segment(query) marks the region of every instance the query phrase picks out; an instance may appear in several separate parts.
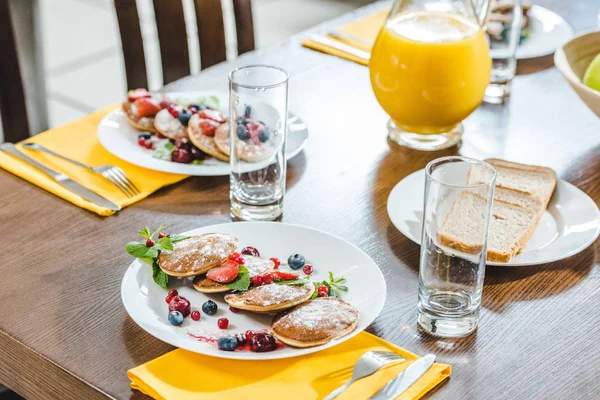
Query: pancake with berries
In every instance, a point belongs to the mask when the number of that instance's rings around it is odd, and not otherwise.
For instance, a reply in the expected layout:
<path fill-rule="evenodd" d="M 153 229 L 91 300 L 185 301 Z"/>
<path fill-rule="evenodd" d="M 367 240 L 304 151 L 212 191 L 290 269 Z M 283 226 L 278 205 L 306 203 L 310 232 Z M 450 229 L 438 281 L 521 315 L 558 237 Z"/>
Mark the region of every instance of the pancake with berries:
<path fill-rule="evenodd" d="M 205 293 L 220 293 L 232 290 L 227 284 L 238 277 L 239 268 L 235 268 L 228 264 L 231 261 L 244 266 L 248 271 L 250 278 L 260 275 L 268 273 L 273 270 L 275 265 L 273 261 L 252 256 L 246 255 L 242 256 L 238 253 L 234 253 L 227 262 L 220 267 L 212 269 L 208 272 L 206 276 L 199 276 L 194 279 L 193 285 L 196 290 Z M 218 270 L 227 264 L 228 270 Z"/>
<path fill-rule="evenodd" d="M 215 142 L 215 138 L 214 137 L 217 129 L 226 121 L 223 115 L 217 111 L 208 109 L 206 110 L 202 110 L 192 116 L 188 125 L 188 134 L 193 144 L 204 152 L 222 161 L 229 162 L 229 156 L 225 153 L 222 152 Z"/>
<path fill-rule="evenodd" d="M 299 305 L 291 309 L 277 314 L 272 320 L 272 335 L 284 343 L 296 347 L 311 347 L 325 344 L 332 340 L 340 338 L 349 334 L 355 330 L 359 319 L 359 314 L 355 307 L 338 298 L 328 297 L 318 297 L 312 300 Z"/>
<path fill-rule="evenodd" d="M 225 301 L 232 307 L 239 309 L 246 310 L 262 314 L 269 314 L 288 309 L 304 302 L 311 298 L 315 290 L 314 284 L 307 282 L 306 284 L 296 285 L 291 285 L 272 283 L 254 287 L 244 292 L 225 295 Z"/>
<path fill-rule="evenodd" d="M 264 160 L 272 156 L 277 151 L 278 135 L 273 135 L 265 124 L 250 117 L 238 118 L 235 131 L 237 151 L 240 159 L 249 162 L 256 162 Z M 215 131 L 215 142 L 221 151 L 230 156 L 230 145 L 229 124 L 224 124 Z"/>
<path fill-rule="evenodd" d="M 173 251 L 162 250 L 158 258 L 158 265 L 167 275 L 181 277 L 194 276 L 202 274 L 207 272 L 211 269 L 219 266 L 225 262 L 235 251 L 238 245 L 238 238 L 228 234 L 218 233 L 209 233 L 201 235 L 194 236 L 176 243 L 175 242 Z"/>
<path fill-rule="evenodd" d="M 154 117 L 160 112 L 161 108 L 160 102 L 153 99 L 152 94 L 145 89 L 137 89 L 128 92 L 127 101 L 122 104 L 122 109 L 127 119 L 132 126 L 138 130 L 155 132 L 154 121 Z"/>

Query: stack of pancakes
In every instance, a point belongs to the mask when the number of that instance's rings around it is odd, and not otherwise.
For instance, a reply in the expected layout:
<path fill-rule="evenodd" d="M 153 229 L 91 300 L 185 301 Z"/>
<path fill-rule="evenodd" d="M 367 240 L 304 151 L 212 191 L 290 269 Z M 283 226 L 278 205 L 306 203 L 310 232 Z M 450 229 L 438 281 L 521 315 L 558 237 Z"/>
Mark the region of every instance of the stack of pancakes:
<path fill-rule="evenodd" d="M 315 291 L 315 285 L 307 280 L 307 284 L 291 285 L 272 283 L 265 285 L 253 287 L 246 291 L 227 294 L 224 299 L 231 307 L 261 314 L 276 314 L 272 323 L 273 335 L 286 344 L 296 347 L 308 347 L 320 345 L 351 333 L 356 328 L 358 320 L 358 312 L 354 307 L 340 299 L 334 298 L 312 298 Z M 228 234 L 218 233 L 206 233 L 175 243 L 173 251 L 162 251 L 158 259 L 158 265 L 167 275 L 178 277 L 194 277 L 193 285 L 196 290 L 205 293 L 215 293 L 232 291 L 227 285 L 212 281 L 205 276 L 208 271 L 226 262 L 237 249 L 239 243 L 238 238 Z M 244 255 L 244 264 L 250 276 L 261 275 L 274 270 L 274 263 L 270 260 Z"/>

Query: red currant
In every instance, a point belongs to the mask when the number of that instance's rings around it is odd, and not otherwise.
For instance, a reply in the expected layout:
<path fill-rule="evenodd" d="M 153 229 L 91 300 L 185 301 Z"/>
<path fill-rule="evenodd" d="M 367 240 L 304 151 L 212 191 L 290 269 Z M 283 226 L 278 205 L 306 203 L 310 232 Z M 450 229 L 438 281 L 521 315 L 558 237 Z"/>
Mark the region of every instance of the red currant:
<path fill-rule="evenodd" d="M 244 264 L 244 260 L 240 253 L 236 252 L 234 252 L 230 257 L 231 260 L 239 264 Z"/>
<path fill-rule="evenodd" d="M 278 269 L 281 263 L 279 259 L 274 257 L 269 259 L 274 263 L 274 269 Z"/>
<path fill-rule="evenodd" d="M 168 235 L 164 232 L 160 232 L 158 235 L 158 239 L 161 239 L 167 236 Z"/>
<path fill-rule="evenodd" d="M 166 108 L 173 118 L 178 118 L 179 112 L 173 104 L 169 104 Z"/>
<path fill-rule="evenodd" d="M 175 296 L 170 296 L 172 295 L 168 294 L 165 299 L 166 303 L 169 304 L 173 298 Z"/>
<path fill-rule="evenodd" d="M 146 247 L 152 247 L 154 245 L 154 241 L 153 243 L 152 239 L 147 239 L 146 244 L 145 243 Z"/>
<path fill-rule="evenodd" d="M 195 310 L 191 312 L 191 319 L 195 321 L 199 321 L 200 319 L 200 312 L 196 310 Z"/>
<path fill-rule="evenodd" d="M 329 290 L 328 289 L 326 286 L 322 285 L 317 289 L 319 298 L 320 297 L 328 297 Z"/>
<path fill-rule="evenodd" d="M 155 134 L 158 139 L 165 139 L 166 137 L 158 132 L 155 133 Z"/>
<path fill-rule="evenodd" d="M 229 310 L 233 313 L 238 313 L 239 311 L 239 310 L 233 307 L 229 307 Z"/>
<path fill-rule="evenodd" d="M 228 327 L 229 323 L 228 319 L 226 318 L 220 318 L 219 320 L 218 318 L 217 324 L 220 329 L 225 329 Z"/>
<path fill-rule="evenodd" d="M 248 342 L 251 340 L 255 333 L 255 332 L 251 330 L 247 330 L 245 333 L 245 337 Z"/>
<path fill-rule="evenodd" d="M 139 137 L 138 140 L 138 144 L 143 147 L 146 147 L 146 141 L 148 140 L 142 137 Z"/>
<path fill-rule="evenodd" d="M 168 295 L 173 297 L 178 295 L 178 291 L 175 289 L 171 289 L 170 291 L 169 289 Z"/>
<path fill-rule="evenodd" d="M 307 275 L 309 275 L 313 273 L 313 266 L 309 264 L 306 264 L 303 268 L 303 272 Z"/>
<path fill-rule="evenodd" d="M 264 284 L 271 284 L 273 281 L 273 276 L 270 274 L 266 274 L 262 276 Z"/>
<path fill-rule="evenodd" d="M 328 293 L 326 292 L 318 292 L 318 297 L 328 297 Z"/>
<path fill-rule="evenodd" d="M 259 252 L 256 248 L 250 246 L 246 246 L 242 251 L 241 254 L 246 255 L 248 255 L 256 257 L 260 257 L 260 253 Z"/>
<path fill-rule="evenodd" d="M 261 275 L 257 275 L 252 278 L 252 284 L 255 286 L 261 286 L 264 282 L 263 278 Z"/>

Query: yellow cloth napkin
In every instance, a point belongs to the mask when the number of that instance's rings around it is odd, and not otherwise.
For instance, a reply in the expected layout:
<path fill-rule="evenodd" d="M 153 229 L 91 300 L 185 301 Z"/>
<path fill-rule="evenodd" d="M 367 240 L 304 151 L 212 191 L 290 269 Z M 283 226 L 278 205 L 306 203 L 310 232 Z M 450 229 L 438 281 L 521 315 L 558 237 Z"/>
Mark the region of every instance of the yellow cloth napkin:
<path fill-rule="evenodd" d="M 358 20 L 346 25 L 337 31 L 352 35 L 373 43 L 375 40 L 390 10 L 387 9 L 369 16 L 363 19 Z M 332 47 L 321 44 L 308 39 L 302 42 L 304 46 L 312 49 L 347 59 L 363 65 L 368 65 L 368 60 L 341 51 Z M 370 52 L 371 48 L 365 44 L 358 41 L 344 40 L 330 38 L 339 41 L 351 46 L 365 51 Z"/>
<path fill-rule="evenodd" d="M 387 350 L 395 352 L 410 360 L 415 360 L 418 356 L 368 333 L 363 332 L 350 340 L 326 350 L 304 356 L 275 360 L 254 361 L 225 359 L 206 356 L 180 349 L 171 352 L 128 371 L 128 376 L 132 387 L 155 399 L 175 399 L 179 400 L 196 399 L 255 399 L 260 400 L 278 398 L 288 400 L 303 399 L 320 399 L 344 383 L 351 377 L 354 364 L 367 350 Z M 371 376 L 358 381 L 342 394 L 339 399 L 365 399 L 372 395 L 387 382 L 408 366 L 411 362 L 405 362 L 385 368 Z M 420 398 L 449 376 L 451 372 L 451 366 L 435 363 L 430 370 L 398 398 L 404 400 Z"/>
<path fill-rule="evenodd" d="M 175 183 L 187 177 L 186 175 L 163 173 L 136 166 L 126 162 L 114 156 L 104 149 L 97 139 L 97 127 L 103 117 L 119 106 L 112 105 L 66 125 L 46 131 L 17 144 L 18 148 L 28 156 L 57 171 L 65 173 L 71 178 L 89 189 L 122 207 L 124 207 L 143 199 L 161 187 Z M 115 212 L 87 201 L 61 186 L 43 172 L 4 152 L 0 151 L 0 167 L 80 207 L 104 216 L 110 215 Z M 107 165 L 119 166 L 142 193 L 132 198 L 128 198 L 113 184 L 101 176 L 50 155 L 25 149 L 20 145 L 26 142 L 33 142 L 44 146 L 60 154 L 92 166 Z"/>

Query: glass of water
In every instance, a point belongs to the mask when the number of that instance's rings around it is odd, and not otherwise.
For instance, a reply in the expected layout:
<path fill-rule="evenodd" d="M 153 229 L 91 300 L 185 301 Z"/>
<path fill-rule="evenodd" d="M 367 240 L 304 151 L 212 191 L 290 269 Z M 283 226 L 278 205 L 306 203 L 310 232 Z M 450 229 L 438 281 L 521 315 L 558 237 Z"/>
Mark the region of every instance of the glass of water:
<path fill-rule="evenodd" d="M 509 0 L 503 2 L 504 11 L 496 10 L 489 15 L 487 30 L 489 36 L 490 46 L 490 55 L 492 59 L 492 69 L 490 81 L 485 93 L 484 101 L 493 104 L 503 104 L 510 95 L 510 85 L 516 73 L 517 62 L 516 55 L 517 49 L 521 40 L 521 27 L 523 19 L 523 14 L 521 0 Z"/>
<path fill-rule="evenodd" d="M 419 279 L 418 310 L 418 324 L 427 332 L 440 337 L 459 337 L 467 335 L 476 329 L 478 323 L 486 262 L 488 229 L 490 222 L 496 175 L 495 170 L 485 162 L 460 156 L 438 158 L 426 165 L 424 208 Z"/>
<path fill-rule="evenodd" d="M 233 70 L 229 75 L 230 101 L 229 137 L 230 141 L 230 213 L 234 220 L 276 220 L 282 216 L 286 177 L 285 147 L 287 132 L 288 98 L 288 73 L 282 69 L 266 65 L 251 65 Z"/>

